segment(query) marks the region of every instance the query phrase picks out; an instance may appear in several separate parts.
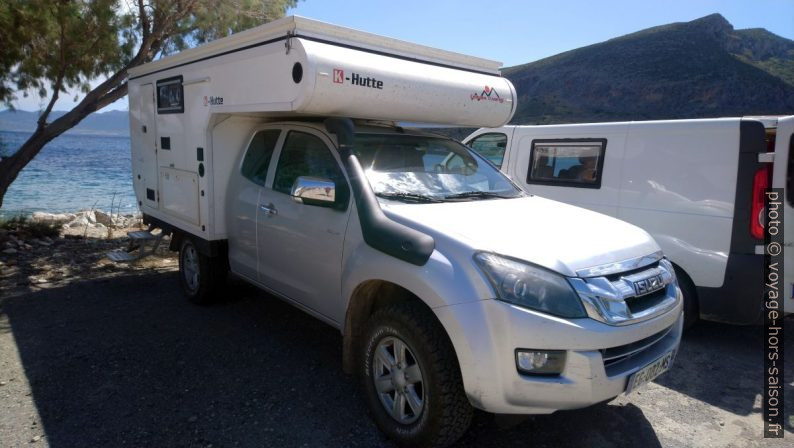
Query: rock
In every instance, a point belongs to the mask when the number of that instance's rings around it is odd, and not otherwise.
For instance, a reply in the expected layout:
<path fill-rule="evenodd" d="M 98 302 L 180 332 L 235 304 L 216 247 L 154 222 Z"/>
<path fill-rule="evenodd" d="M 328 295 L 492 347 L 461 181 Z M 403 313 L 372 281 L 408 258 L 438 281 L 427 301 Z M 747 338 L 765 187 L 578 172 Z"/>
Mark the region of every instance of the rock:
<path fill-rule="evenodd" d="M 188 420 L 188 422 L 193 423 L 194 423 L 198 420 L 197 416 L 191 416 Z"/>
<path fill-rule="evenodd" d="M 90 223 L 90 222 L 86 216 L 81 216 L 67 224 L 71 228 L 75 228 L 86 227 L 91 224 Z"/>
<path fill-rule="evenodd" d="M 5 248 L 14 248 L 15 246 L 16 245 L 12 242 L 10 241 L 6 241 L 4 245 Z"/>
<path fill-rule="evenodd" d="M 76 218 L 76 214 L 67 213 L 63 213 L 57 214 L 42 212 L 33 212 L 31 219 L 36 222 L 52 222 L 58 224 L 66 223 Z"/>
<path fill-rule="evenodd" d="M 30 442 L 33 443 L 35 443 L 41 440 L 41 436 L 39 436 L 37 435 L 32 438 Z"/>
<path fill-rule="evenodd" d="M 4 250 L 3 249 L 3 253 L 9 255 L 13 255 L 17 253 L 17 250 L 13 248 L 8 248 Z"/>
<path fill-rule="evenodd" d="M 48 247 L 51 246 L 52 243 L 49 243 L 45 241 L 41 240 L 36 240 L 36 243 L 42 246 Z"/>
<path fill-rule="evenodd" d="M 111 216 L 101 211 L 97 210 L 95 212 L 94 210 L 94 215 L 96 222 L 104 225 L 105 226 L 112 226 L 113 224 L 113 220 Z"/>

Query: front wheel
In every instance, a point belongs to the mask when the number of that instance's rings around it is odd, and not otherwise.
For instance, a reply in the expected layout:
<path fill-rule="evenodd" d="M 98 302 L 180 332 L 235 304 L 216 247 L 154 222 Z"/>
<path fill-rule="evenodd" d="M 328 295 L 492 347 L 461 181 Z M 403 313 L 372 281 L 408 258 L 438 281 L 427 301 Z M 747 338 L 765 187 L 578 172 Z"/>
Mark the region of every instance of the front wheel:
<path fill-rule="evenodd" d="M 209 257 L 201 253 L 190 238 L 185 238 L 180 246 L 179 259 L 179 268 L 180 284 L 189 301 L 198 304 L 207 304 L 212 302 L 226 277 L 225 265 L 219 257 Z"/>
<path fill-rule="evenodd" d="M 423 446 L 446 446 L 456 441 L 469 427 L 473 413 L 473 409 L 466 398 L 456 357 L 453 349 L 446 335 L 428 311 L 411 304 L 406 303 L 389 306 L 377 311 L 371 318 L 362 346 L 361 377 L 370 411 L 379 429 L 400 445 Z"/>

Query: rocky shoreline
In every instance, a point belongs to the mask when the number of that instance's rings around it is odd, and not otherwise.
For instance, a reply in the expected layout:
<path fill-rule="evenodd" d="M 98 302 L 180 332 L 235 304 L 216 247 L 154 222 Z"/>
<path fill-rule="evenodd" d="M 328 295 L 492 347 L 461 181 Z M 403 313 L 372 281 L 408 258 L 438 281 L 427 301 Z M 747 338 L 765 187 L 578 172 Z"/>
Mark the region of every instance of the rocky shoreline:
<path fill-rule="evenodd" d="M 112 236 L 113 231 L 125 231 L 133 228 L 137 229 L 142 227 L 141 214 L 114 214 L 95 209 L 83 210 L 73 213 L 57 213 L 35 212 L 29 217 L 32 222 L 50 223 L 56 225 L 60 225 L 65 235 L 81 235 L 97 237 L 106 236 L 110 230 Z"/>
<path fill-rule="evenodd" d="M 126 214 L 111 214 L 98 210 L 82 210 L 74 213 L 54 213 L 36 212 L 23 219 L 23 225 L 0 227 L 0 296 L 8 297 L 36 290 L 60 287 L 75 281 L 115 276 L 143 269 L 172 270 L 177 267 L 177 259 L 167 249 L 169 241 L 165 240 L 156 254 L 135 262 L 122 264 L 112 262 L 106 258 L 107 251 L 123 250 L 129 247 L 127 232 L 144 229 L 140 215 Z"/>

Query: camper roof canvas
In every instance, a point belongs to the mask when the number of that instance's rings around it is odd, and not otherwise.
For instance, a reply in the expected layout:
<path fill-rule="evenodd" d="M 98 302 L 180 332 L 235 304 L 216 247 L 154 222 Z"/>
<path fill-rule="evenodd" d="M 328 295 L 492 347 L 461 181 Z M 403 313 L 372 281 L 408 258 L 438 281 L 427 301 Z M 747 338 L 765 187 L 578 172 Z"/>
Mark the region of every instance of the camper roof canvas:
<path fill-rule="evenodd" d="M 150 73 L 194 62 L 223 53 L 271 43 L 280 40 L 285 40 L 285 46 L 288 37 L 300 37 L 311 40 L 387 54 L 392 56 L 491 75 L 498 75 L 503 63 L 421 45 L 339 26 L 298 16 L 289 16 L 173 55 L 130 69 L 130 78 L 140 77 Z"/>

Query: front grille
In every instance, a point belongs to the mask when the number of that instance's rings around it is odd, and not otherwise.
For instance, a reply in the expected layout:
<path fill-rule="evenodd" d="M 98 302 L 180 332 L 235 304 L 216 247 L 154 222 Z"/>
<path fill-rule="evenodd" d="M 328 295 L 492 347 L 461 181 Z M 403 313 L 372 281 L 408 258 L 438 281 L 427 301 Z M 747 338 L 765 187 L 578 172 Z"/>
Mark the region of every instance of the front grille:
<path fill-rule="evenodd" d="M 657 305 L 667 297 L 666 287 L 652 293 L 641 296 L 629 297 L 624 300 L 633 315 L 653 307 Z"/>
<path fill-rule="evenodd" d="M 611 282 L 615 282 L 619 280 L 623 277 L 630 276 L 630 275 L 650 270 L 659 266 L 659 261 L 637 268 L 605 276 Z"/>
<path fill-rule="evenodd" d="M 600 350 L 604 363 L 605 367 L 613 365 L 639 354 L 652 346 L 661 340 L 671 331 L 672 327 L 668 328 L 650 336 L 635 342 L 628 344 Z"/>

